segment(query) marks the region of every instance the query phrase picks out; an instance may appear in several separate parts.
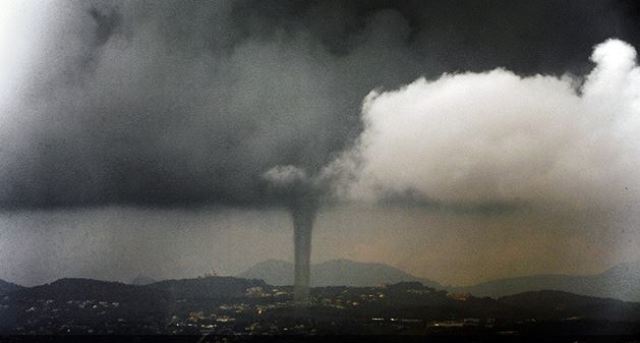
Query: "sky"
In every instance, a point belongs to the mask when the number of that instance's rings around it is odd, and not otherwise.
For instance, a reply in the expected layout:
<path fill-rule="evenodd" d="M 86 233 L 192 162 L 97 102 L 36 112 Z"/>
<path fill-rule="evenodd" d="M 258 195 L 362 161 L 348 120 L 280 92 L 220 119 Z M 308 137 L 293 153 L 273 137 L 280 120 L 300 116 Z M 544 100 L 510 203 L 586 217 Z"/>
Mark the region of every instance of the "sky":
<path fill-rule="evenodd" d="M 640 152 L 634 143 L 640 129 L 640 78 L 635 49 L 640 46 L 639 6 L 632 1 L 383 1 L 340 1 L 238 0 L 207 2 L 95 1 L 0 1 L 0 269 L 0 279 L 33 285 L 69 275 L 127 281 L 141 273 L 155 278 L 190 277 L 212 271 L 231 276 L 267 258 L 292 259 L 290 193 L 272 191 L 269 170 L 297 170 L 315 185 L 320 206 L 314 229 L 312 261 L 340 258 L 386 263 L 445 284 L 469 284 L 496 278 L 540 273 L 593 274 L 621 262 L 640 259 L 638 220 Z"/>

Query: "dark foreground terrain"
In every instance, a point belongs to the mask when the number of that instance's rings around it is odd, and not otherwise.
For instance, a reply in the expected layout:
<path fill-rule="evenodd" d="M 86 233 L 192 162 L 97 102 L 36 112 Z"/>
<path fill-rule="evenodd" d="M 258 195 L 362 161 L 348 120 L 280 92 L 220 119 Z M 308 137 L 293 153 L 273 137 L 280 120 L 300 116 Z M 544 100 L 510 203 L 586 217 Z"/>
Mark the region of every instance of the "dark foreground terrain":
<path fill-rule="evenodd" d="M 406 282 L 380 287 L 320 287 L 312 289 L 312 300 L 310 306 L 298 307 L 291 304 L 291 288 L 271 286 L 262 281 L 227 277 L 206 277 L 195 279 L 162 281 L 143 286 L 83 279 L 64 279 L 48 284 L 31 288 L 13 287 L 0 294 L 0 333 L 6 337 L 17 335 L 93 335 L 99 342 L 100 335 L 163 335 L 197 337 L 225 337 L 240 340 L 244 337 L 301 337 L 335 335 L 372 335 L 382 337 L 401 335 L 443 337 L 449 336 L 498 337 L 552 336 L 637 337 L 640 333 L 640 304 L 610 299 L 583 296 L 557 291 L 528 292 L 496 299 L 475 297 L 467 294 L 456 294 L 434 289 L 417 282 Z"/>

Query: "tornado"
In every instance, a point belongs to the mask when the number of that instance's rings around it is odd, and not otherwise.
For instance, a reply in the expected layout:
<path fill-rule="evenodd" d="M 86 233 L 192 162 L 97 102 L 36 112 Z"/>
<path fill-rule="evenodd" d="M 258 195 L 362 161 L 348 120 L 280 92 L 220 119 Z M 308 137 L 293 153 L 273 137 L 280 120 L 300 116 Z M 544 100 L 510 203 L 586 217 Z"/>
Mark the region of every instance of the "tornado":
<path fill-rule="evenodd" d="M 307 304 L 309 300 L 310 272 L 310 260 L 312 237 L 313 225 L 317 211 L 317 205 L 314 199 L 310 196 L 306 195 L 298 199 L 295 203 L 290 206 L 290 212 L 292 217 L 294 234 L 294 259 L 295 263 L 294 276 L 294 302 L 298 304 Z"/>
<path fill-rule="evenodd" d="M 265 179 L 273 186 L 277 194 L 284 200 L 292 219 L 293 224 L 294 258 L 295 267 L 294 272 L 294 302 L 299 305 L 305 305 L 309 303 L 310 272 L 310 262 L 313 226 L 318 208 L 318 187 L 314 184 L 313 179 L 308 177 L 304 171 L 294 166 L 276 166 L 264 174 Z"/>

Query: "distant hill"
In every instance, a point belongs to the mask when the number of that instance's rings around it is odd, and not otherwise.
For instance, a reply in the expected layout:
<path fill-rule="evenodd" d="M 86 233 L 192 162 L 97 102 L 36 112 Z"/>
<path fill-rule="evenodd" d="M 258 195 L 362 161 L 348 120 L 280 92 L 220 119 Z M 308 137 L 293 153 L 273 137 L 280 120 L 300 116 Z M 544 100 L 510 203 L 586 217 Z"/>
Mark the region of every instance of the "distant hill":
<path fill-rule="evenodd" d="M 269 284 L 278 286 L 285 285 L 293 285 L 293 275 L 294 267 L 292 263 L 280 260 L 275 260 L 271 259 L 257 264 L 251 267 L 247 270 L 236 276 L 247 279 L 259 279 L 264 281 Z M 313 277 L 311 279 L 315 281 Z"/>
<path fill-rule="evenodd" d="M 79 278 L 64 278 L 51 283 L 28 288 L 23 288 L 9 295 L 15 299 L 27 298 L 50 299 L 57 301 L 61 301 L 81 299 L 96 299 L 113 302 L 117 302 L 138 303 L 142 301 L 159 301 L 168 299 L 168 293 L 152 289 L 150 290 L 145 287 L 130 285 L 118 282 L 103 281 Z"/>
<path fill-rule="evenodd" d="M 403 282 L 417 281 L 429 287 L 442 288 L 442 286 L 436 282 L 414 276 L 394 267 L 378 263 L 364 263 L 343 259 L 339 259 L 311 265 L 311 283 L 313 287 L 336 286 L 366 287 Z M 292 263 L 278 260 L 268 260 L 257 264 L 246 271 L 238 275 L 238 277 L 252 279 L 259 279 L 273 285 L 293 285 L 293 275 L 294 267 Z"/>
<path fill-rule="evenodd" d="M 490 297 L 497 298 L 527 292 L 547 290 L 560 291 L 595 297 L 617 299 L 627 301 L 640 301 L 640 261 L 633 263 L 626 263 L 615 266 L 600 274 L 579 276 L 552 274 L 500 279 L 481 283 L 466 287 L 447 287 L 446 289 L 452 292 L 468 293 L 481 297 Z M 363 263 L 342 259 L 311 265 L 311 282 L 313 287 L 336 286 L 348 286 L 357 287 L 376 286 L 382 284 L 391 284 L 406 281 L 418 281 L 427 286 L 440 289 L 445 288 L 436 282 L 414 276 L 396 268 L 387 265 L 376 263 Z M 259 279 L 273 285 L 291 285 L 293 281 L 293 263 L 277 260 L 268 260 L 257 264 L 237 276 L 242 278 Z"/>
<path fill-rule="evenodd" d="M 134 285 L 146 285 L 151 284 L 156 282 L 158 281 L 154 279 L 144 275 L 139 275 L 129 282 L 129 284 Z"/>
<path fill-rule="evenodd" d="M 150 324 L 166 322 L 172 300 L 168 292 L 139 286 L 127 285 L 122 283 L 101 281 L 86 279 L 62 279 L 48 284 L 27 288 L 22 288 L 6 295 L 2 300 L 0 315 L 0 332 L 9 331 L 29 323 L 34 326 L 47 324 L 53 320 L 58 323 L 55 327 L 58 333 L 77 333 L 76 328 L 81 327 L 89 327 L 103 330 L 103 333 L 123 325 L 133 327 L 140 333 L 148 333 Z"/>
<path fill-rule="evenodd" d="M 276 295 L 290 291 L 290 287 L 271 287 L 261 280 L 211 276 L 193 279 L 167 280 L 143 286 L 86 279 L 63 279 L 44 285 L 16 290 L 0 298 L 0 334 L 138 334 L 157 334 L 178 333 L 191 335 L 199 333 L 192 321 L 211 320 L 210 314 L 215 313 L 216 325 L 226 325 L 225 330 L 239 328 L 246 334 L 245 328 L 256 322 L 257 316 L 263 321 L 276 323 L 285 322 L 298 315 L 300 309 L 286 304 L 290 298 Z M 497 298 L 451 295 L 445 290 L 435 290 L 415 280 L 388 285 L 382 288 L 368 287 L 316 287 L 312 292 L 318 303 L 306 309 L 305 314 L 319 323 L 333 323 L 329 332 L 335 332 L 336 323 L 349 333 L 358 328 L 370 333 L 366 327 L 356 324 L 364 319 L 370 325 L 368 318 L 382 318 L 380 324 L 397 333 L 393 318 L 408 318 L 412 320 L 439 321 L 464 326 L 468 318 L 477 318 L 468 322 L 474 327 L 490 320 L 502 325 L 496 329 L 513 328 L 525 333 L 529 332 L 547 334 L 639 334 L 640 303 L 625 302 L 613 299 L 582 296 L 560 291 L 544 291 L 528 292 Z M 269 309 L 264 313 L 255 313 L 258 306 Z M 351 263 L 340 261 L 328 264 L 340 263 L 351 269 Z M 424 330 L 424 323 L 419 323 L 420 330 Z M 225 322 L 231 315 L 233 322 Z M 465 331 L 471 327 L 457 328 Z"/>
<path fill-rule="evenodd" d="M 500 303 L 516 307 L 523 311 L 528 312 L 530 316 L 540 319 L 575 318 L 597 320 L 623 321 L 632 318 L 640 318 L 640 304 L 607 298 L 592 297 L 580 295 L 559 291 L 545 291 L 526 292 L 499 298 Z"/>
<path fill-rule="evenodd" d="M 192 279 L 166 280 L 150 284 L 145 287 L 166 291 L 176 298 L 227 298 L 240 297 L 246 294 L 247 289 L 255 287 L 269 287 L 264 281 L 260 280 L 229 277 L 211 276 Z"/>
<path fill-rule="evenodd" d="M 0 295 L 2 295 L 18 290 L 22 289 L 25 287 L 19 285 L 2 280 L 0 280 Z"/>
<path fill-rule="evenodd" d="M 500 297 L 525 292 L 545 290 L 555 290 L 596 297 L 613 298 L 628 301 L 640 301 L 640 261 L 633 263 L 620 264 L 600 274 L 581 276 L 559 275 L 538 275 L 490 281 L 467 287 L 451 287 L 450 291 L 471 293 L 476 296 Z"/>

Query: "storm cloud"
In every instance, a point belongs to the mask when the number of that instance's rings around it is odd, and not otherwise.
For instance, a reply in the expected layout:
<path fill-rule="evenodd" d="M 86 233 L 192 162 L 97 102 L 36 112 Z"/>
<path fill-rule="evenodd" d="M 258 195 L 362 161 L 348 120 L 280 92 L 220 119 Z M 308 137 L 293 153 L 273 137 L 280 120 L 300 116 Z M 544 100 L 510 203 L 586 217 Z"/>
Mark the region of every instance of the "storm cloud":
<path fill-rule="evenodd" d="M 357 139 L 363 128 L 359 116 L 361 101 L 373 88 L 393 89 L 422 76 L 435 77 L 445 72 L 482 71 L 501 66 L 519 75 L 583 73 L 592 67 L 583 56 L 593 45 L 615 36 L 636 44 L 638 26 L 628 14 L 638 9 L 631 2 L 611 1 L 586 2 L 558 1 L 535 4 L 525 1 L 440 2 L 406 1 L 239 1 L 159 2 L 133 1 L 76 2 L 56 1 L 41 6 L 27 3 L 3 30 L 2 50 L 16 52 L 16 56 L 3 56 L 2 81 L 0 144 L 0 205 L 5 208 L 43 208 L 115 204 L 153 206 L 178 206 L 209 203 L 257 206 L 269 205 L 273 201 L 261 175 L 276 165 L 294 165 L 314 175 Z M 565 81 L 537 77 L 521 81 L 527 85 L 519 91 L 550 85 L 561 92 L 572 93 Z M 485 74 L 507 83 L 521 84 L 518 77 L 504 70 Z M 441 80 L 469 78 L 469 82 L 482 82 L 482 77 L 462 74 Z M 486 178 L 476 187 L 492 187 L 492 177 Z M 475 200 L 483 200 L 473 188 L 468 193 Z M 367 97 L 368 102 L 382 101 L 383 95 Z M 442 193 L 443 199 L 457 200 L 454 195 Z M 569 126 L 574 117 L 562 116 Z M 520 194 L 508 194 L 508 200 Z"/>

